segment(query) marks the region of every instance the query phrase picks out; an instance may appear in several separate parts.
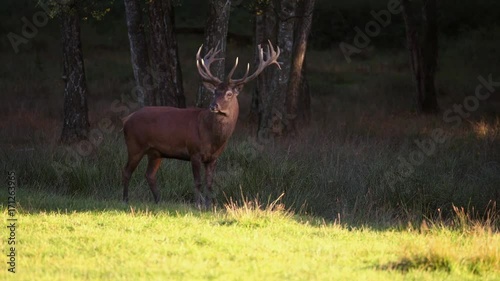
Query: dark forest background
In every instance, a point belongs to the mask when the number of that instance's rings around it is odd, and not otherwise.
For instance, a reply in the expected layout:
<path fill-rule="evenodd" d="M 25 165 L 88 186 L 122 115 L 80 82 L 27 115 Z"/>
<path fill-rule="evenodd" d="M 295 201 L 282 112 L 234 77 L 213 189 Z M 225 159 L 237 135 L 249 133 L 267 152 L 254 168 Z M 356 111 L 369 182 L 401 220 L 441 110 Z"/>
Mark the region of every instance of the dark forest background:
<path fill-rule="evenodd" d="M 356 26 L 364 30 L 364 25 L 374 19 L 370 12 L 385 9 L 388 1 L 338 1 L 316 0 L 306 58 L 311 118 L 292 134 L 275 136 L 271 141 L 260 143 L 257 137 L 258 123 L 252 114 L 252 99 L 257 85 L 251 83 L 240 96 L 241 113 L 237 129 L 226 152 L 221 156 L 216 182 L 219 201 L 245 196 L 276 199 L 284 192 L 283 201 L 289 208 L 335 219 L 339 214 L 352 221 L 388 223 L 439 216 L 452 212 L 452 205 L 471 208 L 471 214 L 480 217 L 500 199 L 500 87 L 475 109 L 456 119 L 448 123 L 445 113 L 475 94 L 479 76 L 500 82 L 500 2 L 492 0 L 467 1 L 437 0 L 437 22 L 438 50 L 435 87 L 439 109 L 431 114 L 422 114 L 415 98 L 415 82 L 409 58 L 407 34 L 402 14 L 393 15 L 390 24 L 371 40 L 370 44 L 348 62 L 338 46 L 342 41 L 352 44 Z M 64 113 L 64 88 L 60 20 L 55 16 L 15 53 L 7 36 L 10 31 L 20 35 L 24 17 L 30 19 L 40 8 L 35 0 L 8 0 L 0 5 L 0 129 L 1 167 L 18 171 L 21 187 L 43 192 L 108 200 L 120 200 L 120 172 L 126 159 L 119 119 L 138 107 L 129 95 L 135 84 L 132 68 L 123 1 L 101 1 L 95 9 L 81 18 L 81 37 L 88 93 L 88 112 L 90 129 L 99 128 L 99 121 L 109 118 L 116 128 L 99 136 L 99 142 L 78 155 L 78 144 L 60 144 Z M 195 64 L 196 50 L 203 43 L 207 17 L 208 1 L 173 0 L 180 66 L 182 70 L 184 94 L 187 106 L 196 106 L 199 82 Z M 254 42 L 255 1 L 233 1 L 229 22 L 226 61 L 229 66 L 238 55 L 241 62 L 254 62 Z M 192 196 L 192 181 L 188 163 L 167 160 L 161 168 L 158 180 L 164 199 L 174 201 L 189 201 Z M 150 201 L 149 189 L 143 177 L 136 175 L 132 183 L 132 198 Z M 445 131 L 446 141 L 433 144 L 430 154 L 418 144 L 431 140 L 434 129 Z M 424 154 L 422 162 L 414 165 L 409 159 L 416 153 Z"/>

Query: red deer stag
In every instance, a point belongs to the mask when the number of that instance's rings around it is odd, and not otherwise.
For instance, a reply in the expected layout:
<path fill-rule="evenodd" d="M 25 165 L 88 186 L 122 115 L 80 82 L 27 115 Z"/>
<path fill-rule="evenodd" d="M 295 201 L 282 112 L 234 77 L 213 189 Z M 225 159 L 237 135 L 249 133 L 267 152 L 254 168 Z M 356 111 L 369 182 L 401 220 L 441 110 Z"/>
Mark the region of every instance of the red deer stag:
<path fill-rule="evenodd" d="M 235 128 L 239 112 L 237 96 L 242 90 L 244 85 L 255 78 L 268 66 L 275 64 L 280 67 L 277 59 L 280 53 L 279 47 L 275 50 L 270 41 L 265 53 L 259 44 L 259 64 L 255 72 L 249 76 L 249 63 L 242 79 L 231 79 L 238 65 L 238 57 L 227 78 L 227 82 L 223 82 L 212 74 L 210 70 L 210 64 L 223 58 L 215 58 L 221 50 L 211 49 L 204 58 L 200 58 L 201 46 L 196 55 L 196 65 L 205 87 L 214 94 L 209 109 L 193 108 L 183 109 L 163 106 L 153 107 L 144 107 L 124 118 L 124 133 L 128 154 L 128 160 L 122 174 L 123 188 L 123 201 L 128 202 L 128 188 L 130 177 L 145 154 L 148 156 L 148 164 L 146 174 L 146 178 L 156 203 L 161 199 L 156 183 L 156 173 L 163 158 L 173 158 L 192 162 L 191 163 L 195 187 L 195 203 L 200 208 L 204 202 L 206 207 L 210 207 L 213 199 L 212 186 L 213 176 L 217 159 L 225 148 Z M 205 168 L 206 193 L 202 194 L 201 166 Z"/>

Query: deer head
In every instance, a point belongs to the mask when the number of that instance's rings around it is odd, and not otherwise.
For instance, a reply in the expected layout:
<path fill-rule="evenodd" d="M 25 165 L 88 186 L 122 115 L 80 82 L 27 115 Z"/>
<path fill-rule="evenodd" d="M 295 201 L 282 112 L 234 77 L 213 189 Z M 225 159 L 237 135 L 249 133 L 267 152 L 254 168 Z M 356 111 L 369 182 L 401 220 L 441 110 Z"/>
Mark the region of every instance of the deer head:
<path fill-rule="evenodd" d="M 196 63 L 198 71 L 202 79 L 204 87 L 213 93 L 213 98 L 210 104 L 209 108 L 212 113 L 219 114 L 227 116 L 230 111 L 232 106 L 237 100 L 236 98 L 243 88 L 246 83 L 254 79 L 269 65 L 276 64 L 281 69 L 277 59 L 280 54 L 280 50 L 278 46 L 276 51 L 269 40 L 269 44 L 265 53 L 261 45 L 258 46 L 259 50 L 259 63 L 254 73 L 249 76 L 250 64 L 247 64 L 246 72 L 242 78 L 238 79 L 233 79 L 232 77 L 238 65 L 238 57 L 237 57 L 234 65 L 227 77 L 226 81 L 223 82 L 212 74 L 210 70 L 210 65 L 215 61 L 221 60 L 224 58 L 215 58 L 222 50 L 218 49 L 219 43 L 214 49 L 210 49 L 208 53 L 202 58 L 200 56 L 201 50 L 204 45 L 200 46 L 196 56 Z"/>

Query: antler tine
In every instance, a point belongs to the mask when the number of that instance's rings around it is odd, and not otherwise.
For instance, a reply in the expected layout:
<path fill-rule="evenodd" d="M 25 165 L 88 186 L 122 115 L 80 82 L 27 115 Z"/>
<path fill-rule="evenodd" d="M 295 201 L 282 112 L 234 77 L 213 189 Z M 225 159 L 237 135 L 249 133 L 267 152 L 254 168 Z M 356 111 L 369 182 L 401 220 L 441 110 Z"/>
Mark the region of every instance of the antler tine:
<path fill-rule="evenodd" d="M 220 42 L 218 42 L 214 49 L 212 49 L 209 51 L 214 53 L 213 54 L 212 56 L 214 60 L 221 60 L 224 58 L 215 58 L 216 55 L 220 53 L 222 49 L 220 47 L 219 49 Z"/>
<path fill-rule="evenodd" d="M 250 63 L 247 63 L 247 67 L 246 72 L 244 76 L 245 79 L 247 76 L 248 76 L 250 67 Z"/>
<path fill-rule="evenodd" d="M 235 64 L 228 75 L 228 83 L 233 83 L 233 84 L 238 81 L 244 79 L 248 76 L 250 67 L 250 65 L 248 62 L 247 67 L 247 68 L 245 73 L 243 77 L 244 78 L 234 80 L 232 79 L 232 75 L 233 75 L 235 70 L 236 70 L 238 63 L 238 58 L 237 56 L 235 63 Z"/>
<path fill-rule="evenodd" d="M 235 61 L 235 63 L 233 67 L 228 75 L 228 81 L 231 81 L 231 78 L 238 65 L 239 60 L 238 56 Z"/>
<path fill-rule="evenodd" d="M 199 48 L 197 53 L 196 56 L 197 61 L 200 57 L 201 49 L 202 51 L 203 43 Z"/>
<path fill-rule="evenodd" d="M 280 54 L 280 50 L 277 46 L 277 53 L 271 43 L 268 39 L 269 44 L 266 49 L 265 58 L 264 57 L 264 52 L 263 48 L 260 44 L 258 45 L 259 53 L 259 64 L 255 72 L 248 77 L 249 69 L 249 63 L 247 66 L 247 70 L 244 76 L 240 79 L 231 79 L 232 75 L 235 71 L 237 64 L 237 60 L 235 65 L 228 76 L 228 82 L 233 85 L 238 85 L 246 83 L 254 79 L 268 66 L 272 64 L 276 64 L 281 70 L 281 68 L 277 60 Z"/>
<path fill-rule="evenodd" d="M 209 78 L 205 73 L 204 71 L 200 66 L 199 60 L 197 60 L 196 63 L 197 68 L 200 75 L 203 79 L 208 80 L 209 80 Z"/>
<path fill-rule="evenodd" d="M 247 67 L 246 71 L 244 75 L 241 79 L 236 80 L 236 81 L 240 80 L 244 81 L 248 76 L 250 67 L 250 65 L 251 64 L 247 63 Z M 230 80 L 230 84 L 231 82 L 234 83 L 234 80 Z"/>
<path fill-rule="evenodd" d="M 206 60 L 210 63 L 214 61 L 223 60 L 223 58 L 216 58 L 216 57 L 221 51 L 221 49 L 219 49 L 219 43 L 218 43 L 215 48 L 210 49 L 206 55 L 204 56 L 204 60 Z"/>
<path fill-rule="evenodd" d="M 203 46 L 204 45 L 201 45 L 197 53 L 196 58 L 196 63 L 198 71 L 200 75 L 204 80 L 208 82 L 212 82 L 218 84 L 222 82 L 221 80 L 213 75 L 210 70 L 210 65 L 215 61 L 221 60 L 224 58 L 215 58 L 216 55 L 220 53 L 220 50 L 218 50 L 219 43 L 218 43 L 215 48 L 210 49 L 207 53 L 203 58 L 203 60 L 200 56 L 201 50 Z M 200 63 L 201 61 L 201 65 L 200 67 Z"/>
<path fill-rule="evenodd" d="M 280 50 L 279 46 L 276 46 L 277 50 L 276 52 L 274 48 L 272 45 L 270 40 L 268 40 L 270 49 L 271 49 L 271 57 L 275 57 L 275 59 L 269 64 L 276 64 L 280 70 L 281 68 L 281 67 L 277 60 L 280 54 Z"/>
<path fill-rule="evenodd" d="M 262 49 L 261 44 L 258 45 L 259 51 L 259 66 L 260 66 L 264 59 L 263 51 L 263 47 Z"/>

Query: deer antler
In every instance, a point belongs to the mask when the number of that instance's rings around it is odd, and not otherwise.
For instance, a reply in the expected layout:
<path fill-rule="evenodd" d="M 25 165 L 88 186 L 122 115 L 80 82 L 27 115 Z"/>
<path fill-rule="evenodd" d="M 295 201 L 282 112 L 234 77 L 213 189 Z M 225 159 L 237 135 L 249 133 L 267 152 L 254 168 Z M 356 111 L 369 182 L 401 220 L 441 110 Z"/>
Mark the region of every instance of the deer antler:
<path fill-rule="evenodd" d="M 232 79 L 232 76 L 238 65 L 238 58 L 236 58 L 235 65 L 231 70 L 228 76 L 228 83 L 232 85 L 237 85 L 244 84 L 256 78 L 268 65 L 276 64 L 280 70 L 281 68 L 277 60 L 280 54 L 280 49 L 278 46 L 276 51 L 268 39 L 269 44 L 267 47 L 265 55 L 266 59 L 264 59 L 264 53 L 263 49 L 259 43 L 259 47 L 258 45 L 259 51 L 259 64 L 255 72 L 248 77 L 250 65 L 247 63 L 247 69 L 245 75 L 240 79 Z"/>
<path fill-rule="evenodd" d="M 222 81 L 211 73 L 210 68 L 211 63 L 215 62 L 213 61 L 223 60 L 223 58 L 215 58 L 215 56 L 219 54 L 221 50 L 221 49 L 217 48 L 219 47 L 219 43 L 218 43 L 215 48 L 210 49 L 208 53 L 201 59 L 200 55 L 203 45 L 201 45 L 197 53 L 196 58 L 196 65 L 199 73 L 203 80 L 207 82 L 211 82 L 214 84 L 220 84 Z"/>

